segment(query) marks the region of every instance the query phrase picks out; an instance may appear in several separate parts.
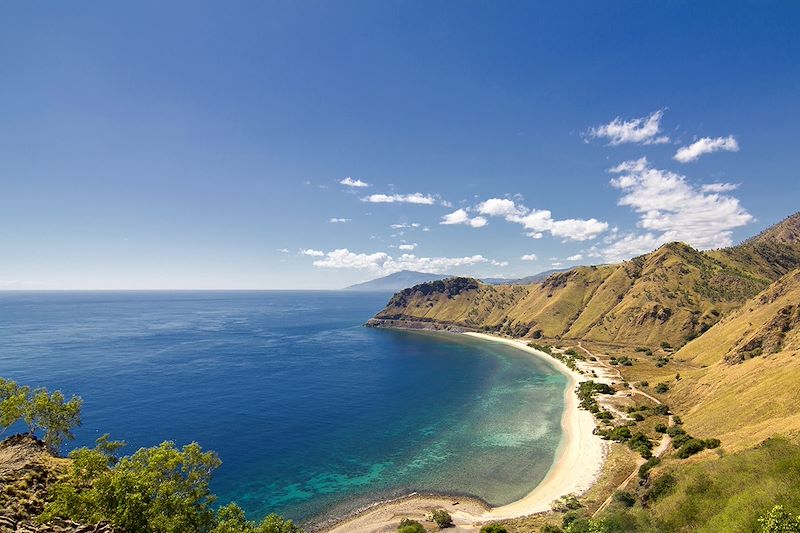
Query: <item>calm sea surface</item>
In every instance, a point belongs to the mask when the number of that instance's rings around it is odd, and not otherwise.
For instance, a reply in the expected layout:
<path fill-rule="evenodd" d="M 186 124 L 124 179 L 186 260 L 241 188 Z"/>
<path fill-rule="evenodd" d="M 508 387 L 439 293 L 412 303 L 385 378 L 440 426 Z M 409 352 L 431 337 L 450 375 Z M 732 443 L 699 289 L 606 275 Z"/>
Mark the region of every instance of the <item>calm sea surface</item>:
<path fill-rule="evenodd" d="M 171 439 L 179 445 L 194 441 L 219 453 L 224 465 L 215 474 L 213 488 L 222 503 L 236 500 L 254 520 L 274 511 L 303 522 L 352 511 L 376 499 L 395 497 L 416 490 L 475 495 L 493 504 L 506 504 L 525 495 L 544 477 L 558 448 L 565 378 L 549 365 L 512 348 L 463 336 L 369 329 L 361 325 L 387 302 L 389 294 L 266 291 L 240 292 L 0 293 L 0 375 L 26 384 L 47 386 L 84 397 L 84 421 L 70 447 L 92 444 L 103 432 L 129 443 L 127 453 Z"/>

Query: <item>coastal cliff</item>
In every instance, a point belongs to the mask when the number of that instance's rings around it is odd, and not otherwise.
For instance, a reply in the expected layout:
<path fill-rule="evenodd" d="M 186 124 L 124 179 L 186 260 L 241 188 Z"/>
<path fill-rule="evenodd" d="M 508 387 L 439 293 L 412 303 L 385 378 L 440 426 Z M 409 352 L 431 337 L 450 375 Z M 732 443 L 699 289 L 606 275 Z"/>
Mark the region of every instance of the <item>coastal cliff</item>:
<path fill-rule="evenodd" d="M 721 319 L 785 274 L 800 266 L 800 217 L 799 213 L 736 247 L 706 252 L 676 242 L 665 244 L 653 252 L 619 264 L 581 267 L 554 274 L 538 284 L 507 286 L 488 285 L 471 278 L 453 278 L 419 284 L 395 294 L 384 309 L 368 322 L 368 326 L 458 331 L 481 331 L 528 338 L 580 339 L 617 344 L 656 346 L 664 342 L 678 347 L 704 333 Z"/>

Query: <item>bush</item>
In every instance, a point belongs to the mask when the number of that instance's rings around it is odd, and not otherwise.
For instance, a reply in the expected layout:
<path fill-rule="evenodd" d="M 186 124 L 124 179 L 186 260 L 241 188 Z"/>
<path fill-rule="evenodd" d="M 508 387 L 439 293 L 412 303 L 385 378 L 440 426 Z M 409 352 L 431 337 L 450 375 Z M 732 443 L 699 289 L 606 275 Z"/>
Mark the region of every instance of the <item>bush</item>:
<path fill-rule="evenodd" d="M 660 343 L 661 348 L 665 350 L 671 350 L 672 348 L 672 347 L 669 342 L 664 341 Z"/>
<path fill-rule="evenodd" d="M 707 449 L 714 449 L 718 448 L 721 444 L 721 440 L 714 438 L 709 438 L 711 439 L 706 439 L 703 441 L 704 445 Z"/>
<path fill-rule="evenodd" d="M 484 526 L 480 529 L 480 533 L 508 533 L 506 529 L 502 526 L 498 524 L 492 524 Z M 560 531 L 560 528 L 557 530 Z"/>
<path fill-rule="evenodd" d="M 561 497 L 551 503 L 551 507 L 553 511 L 560 512 L 564 512 L 573 511 L 581 508 L 582 505 L 574 494 L 569 494 Z"/>
<path fill-rule="evenodd" d="M 645 498 L 648 500 L 656 500 L 663 496 L 667 495 L 675 487 L 676 481 L 672 474 L 667 473 L 660 476 L 653 481 L 650 488 L 645 494 Z"/>
<path fill-rule="evenodd" d="M 613 497 L 614 501 L 626 507 L 631 507 L 635 504 L 636 500 L 634 496 L 630 492 L 618 490 L 614 492 Z"/>
<path fill-rule="evenodd" d="M 766 515 L 759 517 L 758 522 L 761 527 L 761 533 L 800 533 L 800 516 L 794 517 L 786 512 L 782 505 L 775 505 Z"/>
<path fill-rule="evenodd" d="M 668 429 L 666 425 L 662 423 L 657 423 L 654 429 L 658 433 L 666 433 L 667 429 Z"/>
<path fill-rule="evenodd" d="M 446 510 L 442 509 L 439 509 L 432 512 L 432 518 L 435 523 L 441 528 L 445 528 L 453 526 L 452 518 Z"/>
<path fill-rule="evenodd" d="M 272 514 L 263 519 L 261 523 L 257 524 L 246 519 L 244 511 L 234 503 L 228 505 L 220 508 L 217 512 L 217 525 L 210 533 L 302 533 L 302 530 L 293 524 L 292 521 L 286 520 L 276 515 Z"/>
<path fill-rule="evenodd" d="M 657 384 L 654 390 L 657 393 L 663 394 L 669 391 L 669 385 L 666 383 L 662 382 L 658 384 Z"/>
<path fill-rule="evenodd" d="M 400 523 L 397 530 L 397 533 L 426 533 L 425 529 L 422 524 L 414 520 L 403 518 Z"/>
<path fill-rule="evenodd" d="M 662 461 L 657 457 L 651 457 L 643 464 L 639 467 L 638 474 L 641 479 L 645 479 L 649 475 L 649 471 L 660 463 Z"/>
<path fill-rule="evenodd" d="M 700 452 L 705 448 L 705 443 L 701 440 L 692 438 L 687 441 L 678 449 L 677 456 L 682 459 L 688 458 L 690 456 Z"/>

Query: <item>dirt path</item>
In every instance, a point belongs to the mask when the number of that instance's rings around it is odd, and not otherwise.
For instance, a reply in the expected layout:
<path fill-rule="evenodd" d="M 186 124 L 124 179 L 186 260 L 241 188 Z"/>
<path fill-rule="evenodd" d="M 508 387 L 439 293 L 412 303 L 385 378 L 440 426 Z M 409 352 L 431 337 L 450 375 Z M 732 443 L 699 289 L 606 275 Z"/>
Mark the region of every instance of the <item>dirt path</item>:
<path fill-rule="evenodd" d="M 641 465 L 645 463 L 645 459 L 642 458 L 638 460 L 634 469 L 628 477 L 619 485 L 615 489 L 612 493 L 598 508 L 591 517 L 596 517 L 612 503 L 614 492 L 625 489 L 630 483 L 638 477 L 638 471 Z M 653 457 L 661 457 L 667 452 L 672 439 L 665 433 L 659 443 L 653 452 Z M 618 370 L 614 368 L 606 363 L 578 342 L 578 347 L 591 357 L 594 357 L 600 365 L 619 376 L 620 380 L 625 382 Z M 640 395 L 649 399 L 658 405 L 664 404 L 660 400 L 628 383 L 628 389 L 631 393 Z M 668 426 L 673 426 L 675 422 L 671 413 L 668 417 Z"/>

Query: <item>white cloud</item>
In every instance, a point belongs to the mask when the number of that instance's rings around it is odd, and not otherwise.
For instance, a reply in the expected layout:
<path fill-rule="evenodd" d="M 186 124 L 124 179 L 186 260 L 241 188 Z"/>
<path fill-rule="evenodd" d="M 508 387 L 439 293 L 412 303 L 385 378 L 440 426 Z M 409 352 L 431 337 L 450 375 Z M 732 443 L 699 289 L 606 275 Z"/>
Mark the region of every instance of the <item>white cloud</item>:
<path fill-rule="evenodd" d="M 526 254 L 520 257 L 520 259 L 524 261 L 536 261 L 538 258 L 536 254 Z"/>
<path fill-rule="evenodd" d="M 347 218 L 340 218 L 334 217 L 329 219 L 330 224 L 331 223 L 346 223 L 351 221 L 351 219 Z"/>
<path fill-rule="evenodd" d="M 544 232 L 548 232 L 553 236 L 565 239 L 581 241 L 594 238 L 603 232 L 608 228 L 608 224 L 592 218 L 587 220 L 575 219 L 555 220 L 549 210 L 530 210 L 526 207 L 507 199 L 492 198 L 477 205 L 478 212 L 489 216 L 502 216 L 509 222 L 521 224 L 527 231 L 528 236 L 535 239 L 541 238 Z"/>
<path fill-rule="evenodd" d="M 503 267 L 508 266 L 509 262 L 507 261 L 501 261 L 491 260 L 490 262 L 492 266 L 494 266 Z"/>
<path fill-rule="evenodd" d="M 396 258 L 382 252 L 368 254 L 364 253 L 355 253 L 344 248 L 334 250 L 325 254 L 323 258 L 313 261 L 314 266 L 322 268 L 351 269 L 366 270 L 377 275 L 384 275 L 404 270 L 412 270 L 436 273 L 449 273 L 450 269 L 485 264 L 494 264 L 499 267 L 507 263 L 494 261 L 479 255 L 452 258 L 444 257 L 418 257 L 413 254 L 404 254 Z"/>
<path fill-rule="evenodd" d="M 618 117 L 607 124 L 591 128 L 587 132 L 588 138 L 608 138 L 608 144 L 614 146 L 627 143 L 658 144 L 669 142 L 669 137 L 660 134 L 660 121 L 663 115 L 663 110 L 658 110 L 647 116 L 624 121 Z"/>
<path fill-rule="evenodd" d="M 364 197 L 361 201 L 373 203 L 406 203 L 426 205 L 434 205 L 436 202 L 436 198 L 431 195 L 427 195 L 417 192 L 418 193 L 406 194 L 393 194 L 389 195 L 385 194 L 375 194 Z"/>
<path fill-rule="evenodd" d="M 278 252 L 283 253 L 289 253 L 289 249 L 285 248 L 280 248 L 275 250 Z"/>
<path fill-rule="evenodd" d="M 570 256 L 565 259 L 568 261 L 579 261 L 583 259 L 583 255 L 579 253 Z"/>
<path fill-rule="evenodd" d="M 624 193 L 617 204 L 631 207 L 640 217 L 638 226 L 648 231 L 644 235 L 628 234 L 611 243 L 602 253 L 608 261 L 616 261 L 647 252 L 666 242 L 681 241 L 700 249 L 710 249 L 732 245 L 732 230 L 750 222 L 754 219 L 740 204 L 738 199 L 718 192 L 731 191 L 730 184 L 714 184 L 697 187 L 688 182 L 685 176 L 669 171 L 631 164 L 632 171 L 624 173 L 610 181 L 611 185 Z"/>
<path fill-rule="evenodd" d="M 354 179 L 348 176 L 338 182 L 341 184 L 349 187 L 360 188 L 368 187 L 369 184 L 359 179 Z"/>
<path fill-rule="evenodd" d="M 739 184 L 725 183 L 713 183 L 709 184 L 703 185 L 701 189 L 704 193 L 708 192 L 715 193 L 719 193 L 732 191 L 738 189 Z"/>
<path fill-rule="evenodd" d="M 688 146 L 681 147 L 672 158 L 682 163 L 686 163 L 694 161 L 703 155 L 719 151 L 726 151 L 739 152 L 739 147 L 738 142 L 733 135 L 715 138 L 705 137 L 700 139 Z"/>
<path fill-rule="evenodd" d="M 413 250 L 417 247 L 417 243 L 407 243 L 405 244 L 401 244 L 397 247 L 401 250 L 405 250 L 408 251 Z"/>
<path fill-rule="evenodd" d="M 443 216 L 440 224 L 447 225 L 464 224 L 476 228 L 485 226 L 488 222 L 486 218 L 479 216 L 472 218 L 471 219 L 465 209 L 458 209 L 458 210 Z"/>
<path fill-rule="evenodd" d="M 418 223 L 397 223 L 390 226 L 393 229 L 416 228 L 418 228 L 422 225 Z"/>
<path fill-rule="evenodd" d="M 311 256 L 314 257 L 320 257 L 325 255 L 323 251 L 311 249 L 302 249 L 300 252 L 301 255 Z"/>
<path fill-rule="evenodd" d="M 556 262 L 551 263 L 551 267 L 556 268 L 563 266 L 563 263 L 561 262 L 556 261 Z"/>

